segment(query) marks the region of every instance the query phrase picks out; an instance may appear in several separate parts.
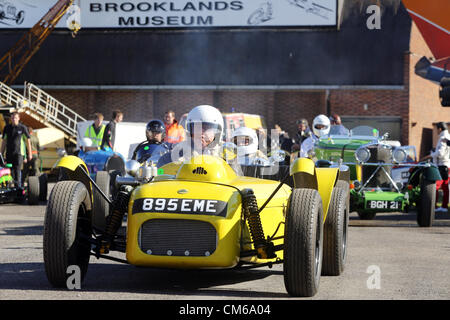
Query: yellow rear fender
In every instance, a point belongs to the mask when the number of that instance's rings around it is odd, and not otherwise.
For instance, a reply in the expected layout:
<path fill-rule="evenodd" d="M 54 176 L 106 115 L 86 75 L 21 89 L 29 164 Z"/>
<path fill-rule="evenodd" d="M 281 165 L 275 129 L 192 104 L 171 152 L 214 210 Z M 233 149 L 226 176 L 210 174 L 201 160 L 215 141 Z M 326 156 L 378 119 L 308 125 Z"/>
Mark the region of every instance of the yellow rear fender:
<path fill-rule="evenodd" d="M 90 200 L 91 200 L 89 205 L 92 205 L 93 198 L 92 185 L 89 178 L 89 172 L 87 167 L 83 160 L 75 156 L 70 155 L 62 157 L 56 164 L 56 167 L 63 169 L 64 180 L 70 180 L 79 181 L 83 183 L 86 187 L 88 191 L 90 196 Z"/>
<path fill-rule="evenodd" d="M 338 179 L 339 173 L 339 168 L 316 168 L 316 172 L 318 187 L 318 191 L 321 197 L 322 201 L 324 216 L 324 222 L 326 219 L 329 205 L 334 187 Z"/>

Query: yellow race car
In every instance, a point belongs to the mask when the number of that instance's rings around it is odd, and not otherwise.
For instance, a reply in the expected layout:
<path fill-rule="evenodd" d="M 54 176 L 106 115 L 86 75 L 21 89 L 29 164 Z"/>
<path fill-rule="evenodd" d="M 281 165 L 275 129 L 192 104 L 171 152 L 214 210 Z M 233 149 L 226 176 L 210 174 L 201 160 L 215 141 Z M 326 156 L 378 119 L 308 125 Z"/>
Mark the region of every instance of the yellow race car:
<path fill-rule="evenodd" d="M 68 180 L 57 182 L 51 193 L 46 210 L 44 232 L 44 264 L 49 283 L 57 287 L 66 287 L 69 266 L 77 265 L 81 271 L 82 278 L 86 274 L 91 255 L 139 266 L 186 269 L 249 268 L 283 264 L 285 288 L 291 296 L 312 296 L 317 293 L 321 275 L 340 275 L 346 262 L 349 197 L 349 172 L 347 167 L 340 165 L 322 165 L 318 168 L 312 160 L 305 158 L 297 159 L 290 167 L 285 177 L 276 181 L 238 175 L 223 158 L 201 155 L 182 163 L 169 163 L 157 171 L 146 163 L 139 165 L 127 165 L 129 176 L 115 176 L 115 183 L 119 190 L 113 200 L 107 195 L 108 184 L 99 187 L 90 176 L 87 167 L 79 157 L 67 156 L 59 160 L 58 167 L 63 169 Z M 103 213 L 93 210 L 94 192 L 102 195 L 110 210 Z M 122 225 L 124 216 L 127 215 L 126 235 L 121 235 L 118 231 Z M 110 255 L 111 250 L 125 253 L 124 260 Z"/>

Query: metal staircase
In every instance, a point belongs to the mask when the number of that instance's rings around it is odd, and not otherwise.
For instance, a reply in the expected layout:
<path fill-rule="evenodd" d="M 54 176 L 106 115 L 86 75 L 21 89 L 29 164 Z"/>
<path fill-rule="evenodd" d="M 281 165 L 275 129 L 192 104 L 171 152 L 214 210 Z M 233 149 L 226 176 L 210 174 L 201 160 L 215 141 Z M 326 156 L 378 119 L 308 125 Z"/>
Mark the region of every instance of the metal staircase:
<path fill-rule="evenodd" d="M 87 120 L 36 86 L 30 83 L 25 83 L 24 95 L 22 95 L 5 84 L 0 81 L 0 103 L 10 110 L 14 110 L 24 115 L 32 122 L 38 123 L 42 127 L 52 127 L 58 129 L 65 133 L 65 138 L 75 144 L 77 136 L 77 122 Z M 37 125 L 31 125 L 36 129 Z"/>

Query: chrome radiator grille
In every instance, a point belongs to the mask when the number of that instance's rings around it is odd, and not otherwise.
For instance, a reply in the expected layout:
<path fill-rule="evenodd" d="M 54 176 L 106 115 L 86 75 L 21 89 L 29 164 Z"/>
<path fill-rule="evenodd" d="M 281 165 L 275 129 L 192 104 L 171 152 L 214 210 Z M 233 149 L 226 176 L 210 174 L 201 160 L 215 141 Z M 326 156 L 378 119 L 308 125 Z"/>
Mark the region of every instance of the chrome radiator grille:
<path fill-rule="evenodd" d="M 179 219 L 151 219 L 142 224 L 139 234 L 139 245 L 142 251 L 150 255 L 171 256 L 208 256 L 215 251 L 217 243 L 217 234 L 215 228 L 209 223 L 203 221 Z"/>
<path fill-rule="evenodd" d="M 385 163 L 391 163 L 391 153 L 390 149 L 384 148 L 378 145 L 368 147 L 371 153 L 371 156 L 368 162 L 371 163 L 378 163 L 380 162 Z M 391 183 L 389 179 L 383 171 L 380 169 L 366 186 L 373 188 L 379 187 L 384 188 L 391 188 Z M 362 166 L 362 171 L 363 185 L 377 169 L 377 166 Z M 389 173 L 390 167 L 384 167 Z"/>

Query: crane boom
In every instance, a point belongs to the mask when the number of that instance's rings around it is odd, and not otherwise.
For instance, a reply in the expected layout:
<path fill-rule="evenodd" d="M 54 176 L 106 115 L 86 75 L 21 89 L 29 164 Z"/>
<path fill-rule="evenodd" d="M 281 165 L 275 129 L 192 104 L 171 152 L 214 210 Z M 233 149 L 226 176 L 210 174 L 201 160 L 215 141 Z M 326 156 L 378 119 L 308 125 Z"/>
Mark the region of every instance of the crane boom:
<path fill-rule="evenodd" d="M 4 55 L 0 59 L 0 81 L 6 84 L 12 84 L 29 61 L 33 55 L 37 52 L 42 44 L 52 31 L 60 20 L 71 6 L 74 0 L 59 0 L 28 32 L 24 34 L 16 44 Z"/>

